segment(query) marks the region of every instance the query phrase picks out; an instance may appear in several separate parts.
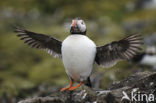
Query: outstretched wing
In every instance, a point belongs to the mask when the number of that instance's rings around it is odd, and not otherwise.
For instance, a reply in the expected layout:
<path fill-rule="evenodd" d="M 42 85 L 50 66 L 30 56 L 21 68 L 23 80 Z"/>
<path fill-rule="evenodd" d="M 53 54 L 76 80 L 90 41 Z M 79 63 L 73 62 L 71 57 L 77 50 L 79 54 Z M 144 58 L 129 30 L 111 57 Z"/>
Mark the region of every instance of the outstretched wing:
<path fill-rule="evenodd" d="M 15 32 L 17 32 L 17 37 L 18 35 L 21 39 L 22 40 L 26 41 L 24 43 L 28 44 L 29 45 L 34 48 L 39 48 L 44 49 L 50 54 L 55 57 L 61 57 L 61 48 L 62 42 L 50 36 L 44 35 L 45 34 L 40 34 L 25 30 L 25 29 L 20 28 L 16 28 Z"/>
<path fill-rule="evenodd" d="M 140 46 L 142 43 L 140 35 L 133 35 L 129 36 L 121 40 L 112 42 L 113 43 L 108 44 L 103 46 L 97 47 L 97 52 L 95 60 L 97 64 L 101 65 L 105 67 L 110 67 L 116 64 L 116 62 L 117 62 L 121 60 L 128 60 L 133 57 L 140 48 Z"/>

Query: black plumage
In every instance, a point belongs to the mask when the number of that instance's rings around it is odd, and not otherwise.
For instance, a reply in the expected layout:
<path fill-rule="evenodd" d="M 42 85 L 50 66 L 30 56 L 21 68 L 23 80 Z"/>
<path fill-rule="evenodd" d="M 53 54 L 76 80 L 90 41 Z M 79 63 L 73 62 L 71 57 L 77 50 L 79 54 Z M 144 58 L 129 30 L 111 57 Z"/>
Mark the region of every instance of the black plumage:
<path fill-rule="evenodd" d="M 38 48 L 45 49 L 47 52 L 55 57 L 57 56 L 61 57 L 61 50 L 62 42 L 58 40 L 53 37 L 42 34 L 36 33 L 26 30 L 25 30 L 21 28 L 16 28 L 15 32 L 19 33 L 16 35 L 22 38 L 20 39 L 25 41 L 23 42 L 29 45 L 34 48 Z"/>
<path fill-rule="evenodd" d="M 144 53 L 140 53 L 134 56 L 131 60 L 133 62 L 137 63 L 141 61 L 144 57 L 145 55 L 149 55 L 147 53 L 143 52 Z"/>
<path fill-rule="evenodd" d="M 117 61 L 122 60 L 128 60 L 134 56 L 134 54 L 135 56 L 138 49 L 139 51 L 140 47 L 139 47 L 141 44 L 141 39 L 140 35 L 133 35 L 129 36 L 121 40 L 112 42 L 112 43 L 104 45 L 104 46 L 97 47 L 97 52 L 95 60 L 97 64 L 102 65 L 106 67 L 110 67 L 114 65 Z"/>

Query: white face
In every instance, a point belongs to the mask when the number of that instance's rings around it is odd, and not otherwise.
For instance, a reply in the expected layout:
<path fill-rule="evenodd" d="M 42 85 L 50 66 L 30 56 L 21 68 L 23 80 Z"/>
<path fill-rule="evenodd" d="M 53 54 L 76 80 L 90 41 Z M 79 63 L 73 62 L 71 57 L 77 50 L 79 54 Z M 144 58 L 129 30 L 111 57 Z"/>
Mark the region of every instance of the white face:
<path fill-rule="evenodd" d="M 78 27 L 80 32 L 85 32 L 86 30 L 86 25 L 83 20 L 72 20 L 72 25 L 70 26 L 75 28 Z"/>
<path fill-rule="evenodd" d="M 77 24 L 79 28 L 79 29 L 81 32 L 85 32 L 86 30 L 86 26 L 83 20 L 77 20 Z"/>

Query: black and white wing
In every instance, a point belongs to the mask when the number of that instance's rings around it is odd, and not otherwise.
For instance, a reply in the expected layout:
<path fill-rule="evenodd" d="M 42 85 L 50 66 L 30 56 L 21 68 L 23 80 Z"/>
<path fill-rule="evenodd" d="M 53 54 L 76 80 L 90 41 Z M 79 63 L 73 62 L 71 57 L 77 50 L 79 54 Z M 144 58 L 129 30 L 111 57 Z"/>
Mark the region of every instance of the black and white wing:
<path fill-rule="evenodd" d="M 17 32 L 17 37 L 18 35 L 21 39 L 22 40 L 26 41 L 24 43 L 28 44 L 29 45 L 34 48 L 37 48 L 44 49 L 50 54 L 55 57 L 61 57 L 61 48 L 62 42 L 50 36 L 49 36 L 42 34 L 36 33 L 29 31 L 26 30 L 21 28 L 16 28 L 15 32 Z"/>
<path fill-rule="evenodd" d="M 111 67 L 116 64 L 116 62 L 120 61 L 121 60 L 127 60 L 131 59 L 134 55 L 136 55 L 137 52 L 140 48 L 140 46 L 142 43 L 140 35 L 132 35 L 130 36 L 129 36 L 121 40 L 112 42 L 112 43 L 104 45 L 104 46 L 97 47 L 97 52 L 95 60 L 97 64 L 101 65 L 105 67 Z"/>

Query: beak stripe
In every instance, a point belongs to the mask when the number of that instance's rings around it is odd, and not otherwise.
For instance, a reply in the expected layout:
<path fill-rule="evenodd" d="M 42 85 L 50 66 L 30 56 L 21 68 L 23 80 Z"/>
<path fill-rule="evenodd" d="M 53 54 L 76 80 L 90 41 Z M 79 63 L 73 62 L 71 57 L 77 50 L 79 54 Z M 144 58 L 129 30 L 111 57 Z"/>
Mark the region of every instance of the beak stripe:
<path fill-rule="evenodd" d="M 74 20 L 73 22 L 73 26 L 72 24 L 74 30 L 75 30 L 76 20 Z"/>

